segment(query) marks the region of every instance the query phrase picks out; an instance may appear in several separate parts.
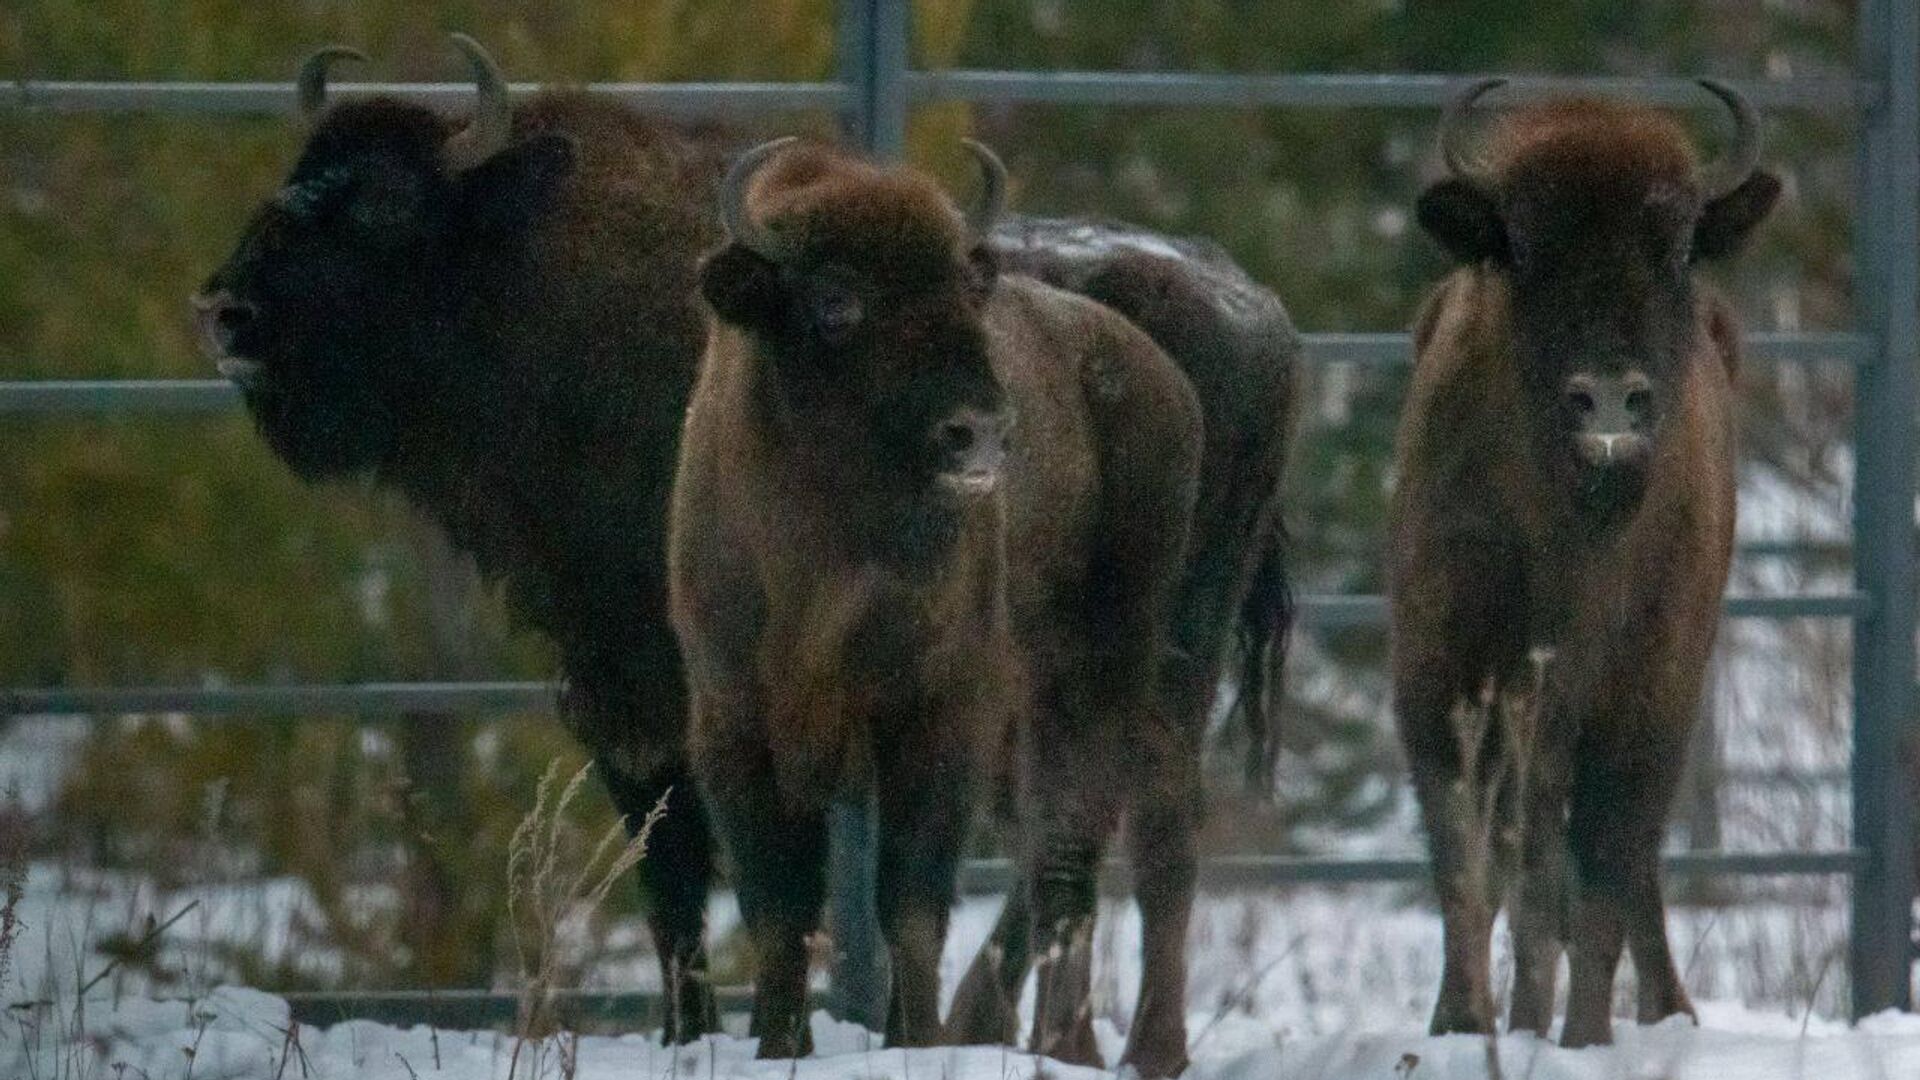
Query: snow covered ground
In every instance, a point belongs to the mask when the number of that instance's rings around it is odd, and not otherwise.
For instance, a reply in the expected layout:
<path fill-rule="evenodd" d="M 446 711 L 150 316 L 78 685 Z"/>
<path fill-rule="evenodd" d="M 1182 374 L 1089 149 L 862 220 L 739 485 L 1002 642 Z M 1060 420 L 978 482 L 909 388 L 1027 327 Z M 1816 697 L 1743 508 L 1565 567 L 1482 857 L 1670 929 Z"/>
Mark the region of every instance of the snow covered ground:
<path fill-rule="evenodd" d="M 448 1032 L 351 1022 L 320 1029 L 291 1026 L 285 1001 L 256 991 L 222 987 L 195 1003 L 124 1001 L 117 1009 L 86 1009 L 76 1032 L 69 1026 L 0 1050 L 0 1074 L 9 1077 L 130 1077 L 154 1080 L 260 1080 L 358 1078 L 373 1080 L 476 1080 L 506 1077 L 514 1066 L 515 1041 L 496 1033 Z M 1497 1047 L 1505 1075 L 1539 1080 L 1683 1080 L 1877 1080 L 1920 1076 L 1920 1016 L 1886 1014 L 1851 1028 L 1819 1020 L 1809 1024 L 1708 1003 L 1699 1028 L 1674 1020 L 1649 1029 L 1622 1023 L 1615 1047 L 1568 1051 L 1528 1036 L 1506 1036 Z M 1107 1074 L 1060 1065 L 996 1047 L 884 1050 L 870 1033 L 817 1014 L 812 1019 L 818 1053 L 804 1062 L 754 1061 L 752 1040 L 724 1036 L 670 1052 L 644 1036 L 583 1037 L 567 1046 L 521 1047 L 517 1075 L 647 1080 L 684 1076 L 802 1080 L 1025 1080 L 1030 1077 L 1083 1080 Z M 1260 1020 L 1239 1017 L 1214 1027 L 1188 1075 L 1196 1080 L 1460 1080 L 1487 1075 L 1485 1042 L 1464 1036 L 1431 1038 L 1403 1025 L 1363 1026 L 1320 1036 L 1293 1036 Z M 1106 1054 L 1117 1054 L 1120 1040 L 1110 1027 L 1101 1033 Z"/>
<path fill-rule="evenodd" d="M 297 886 L 285 881 L 265 885 L 257 896 L 236 885 L 156 897 L 127 880 L 38 865 L 30 875 L 20 918 L 29 926 L 0 999 L 53 1005 L 0 1010 L 0 1078 L 138 1079 L 341 1077 L 505 1077 L 514 1041 L 502 1033 L 401 1030 L 363 1022 L 292 1032 L 283 1000 L 248 990 L 217 987 L 221 940 L 286 941 L 283 923 L 300 911 Z M 1439 922 L 1417 890 L 1350 886 L 1205 897 L 1194 924 L 1190 1034 L 1198 1078 L 1464 1078 L 1486 1075 L 1482 1042 L 1421 1036 L 1439 977 Z M 1502 1040 L 1507 1075 L 1543 1078 L 1814 1077 L 1825 1080 L 1920 1077 L 1920 1018 L 1880 1017 L 1853 1031 L 1830 1019 L 1843 987 L 1844 910 L 1838 894 L 1825 901 L 1752 903 L 1723 908 L 1676 907 L 1672 926 L 1689 985 L 1705 1000 L 1702 1029 L 1676 1023 L 1645 1031 L 1623 1021 L 1615 1049 L 1567 1053 L 1525 1036 Z M 678 1075 L 853 1080 L 1026 1080 L 1042 1064 L 1017 1052 L 979 1048 L 900 1053 L 859 1031 L 815 1017 L 820 1055 L 798 1067 L 754 1064 L 750 1041 L 729 1037 L 671 1055 L 639 1035 L 580 1039 L 577 1076 L 656 1079 Z M 103 979 L 77 1011 L 71 987 L 105 968 L 106 959 L 84 944 L 141 921 L 152 904 L 163 916 L 196 899 L 204 904 L 171 935 L 162 963 L 183 976 L 159 988 L 138 977 Z M 1119 1053 L 1137 989 L 1138 917 L 1130 905 L 1110 904 L 1103 913 L 1096 951 L 1095 1016 L 1110 1059 Z M 972 899 L 957 909 L 943 973 L 950 988 L 992 924 L 995 902 Z M 651 984 L 652 963 L 638 958 L 594 971 L 597 987 Z M 1068 1080 L 1094 1074 L 1045 1063 L 1045 1075 Z M 735 918 L 724 900 L 714 910 L 721 934 Z M 560 1076 L 556 1047 L 547 1047 L 545 1075 Z M 1496 978 L 1505 984 L 1505 949 L 1496 945 Z"/>

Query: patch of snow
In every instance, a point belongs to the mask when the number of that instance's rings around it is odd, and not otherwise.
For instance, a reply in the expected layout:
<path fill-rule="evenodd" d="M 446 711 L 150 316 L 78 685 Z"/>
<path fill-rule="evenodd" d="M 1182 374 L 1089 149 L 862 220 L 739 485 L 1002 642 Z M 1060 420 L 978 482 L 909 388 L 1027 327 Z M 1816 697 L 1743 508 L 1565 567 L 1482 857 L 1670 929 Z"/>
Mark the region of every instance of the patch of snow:
<path fill-rule="evenodd" d="M 493 1080 L 507 1075 L 515 1053 L 512 1038 L 491 1032 L 438 1032 L 423 1028 L 401 1029 L 360 1021 L 290 1031 L 285 1001 L 253 991 L 222 987 L 196 1002 L 124 1002 L 117 1010 L 88 1010 L 78 1033 L 0 1043 L 0 1075 L 121 1075 L 163 1080 L 274 1080 L 289 1076 L 383 1080 Z M 1614 1046 L 1567 1051 L 1530 1035 L 1505 1035 L 1496 1045 L 1505 1072 L 1541 1080 L 1611 1080 L 1654 1076 L 1667 1080 L 1803 1080 L 1873 1080 L 1920 1075 L 1920 1017 L 1887 1013 L 1855 1026 L 1800 1021 L 1712 1002 L 1703 1004 L 1699 1028 L 1678 1017 L 1648 1028 L 1620 1020 Z M 1113 1074 L 1064 1065 L 1000 1047 L 884 1049 L 876 1035 L 816 1013 L 810 1020 L 818 1052 L 806 1061 L 754 1061 L 755 1040 L 721 1036 L 670 1051 L 644 1035 L 581 1037 L 572 1075 L 581 1080 L 655 1080 L 679 1075 L 749 1080 L 908 1080 L 915 1075 L 942 1080 L 1088 1080 Z M 1362 1023 L 1339 1033 L 1300 1037 L 1256 1019 L 1236 1019 L 1214 1029 L 1186 1075 L 1194 1080 L 1408 1080 L 1486 1076 L 1487 1042 L 1467 1036 L 1429 1037 L 1403 1025 Z M 548 1045 L 538 1074 L 527 1068 L 533 1054 L 523 1053 L 520 1075 L 560 1076 L 554 1047 Z M 1119 1049 L 1103 1037 L 1103 1052 Z"/>

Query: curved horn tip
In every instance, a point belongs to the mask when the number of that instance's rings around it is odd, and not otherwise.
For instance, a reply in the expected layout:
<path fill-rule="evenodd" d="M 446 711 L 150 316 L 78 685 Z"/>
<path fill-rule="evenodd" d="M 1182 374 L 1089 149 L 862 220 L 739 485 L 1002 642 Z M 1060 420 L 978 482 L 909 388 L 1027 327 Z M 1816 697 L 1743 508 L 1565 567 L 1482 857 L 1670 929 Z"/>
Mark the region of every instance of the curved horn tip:
<path fill-rule="evenodd" d="M 502 79 L 499 66 L 489 52 L 472 36 L 460 31 L 451 31 L 447 36 L 454 46 L 469 62 L 477 76 L 490 76 Z"/>
<path fill-rule="evenodd" d="M 969 226 L 978 234 L 988 233 L 1005 210 L 1008 181 L 1008 172 L 1002 159 L 986 144 L 971 138 L 965 138 L 961 142 L 975 158 L 981 169 L 981 194 L 975 205 L 965 214 Z"/>
<path fill-rule="evenodd" d="M 453 172 L 462 172 L 484 163 L 506 147 L 511 137 L 511 106 L 506 82 L 499 66 L 485 48 L 469 35 L 456 31 L 449 34 L 449 39 L 468 61 L 476 84 L 476 101 L 473 118 L 467 127 L 450 138 L 445 146 L 444 159 Z"/>
<path fill-rule="evenodd" d="M 775 238 L 751 220 L 746 207 L 746 188 L 753 175 L 774 155 L 800 140 L 796 136 L 788 135 L 762 142 L 741 153 L 729 168 L 721 183 L 720 194 L 722 224 L 734 242 L 773 262 L 783 262 L 783 253 Z"/>
<path fill-rule="evenodd" d="M 327 45 L 313 51 L 302 61 L 296 77 L 297 100 L 302 115 L 310 122 L 316 119 L 325 105 L 328 71 L 332 64 L 339 61 L 369 62 L 368 57 L 358 49 L 342 45 Z"/>
<path fill-rule="evenodd" d="M 1477 179 L 1482 171 L 1478 163 L 1468 156 L 1458 143 L 1459 131 L 1467 114 L 1484 95 L 1509 83 L 1506 77 L 1483 77 L 1469 83 L 1460 90 L 1445 107 L 1439 124 L 1438 141 L 1442 157 L 1451 173 L 1466 179 Z"/>
<path fill-rule="evenodd" d="M 1762 150 L 1762 121 L 1758 110 L 1747 97 L 1728 83 L 1712 78 L 1696 79 L 1697 84 L 1723 102 L 1734 116 L 1733 141 L 1725 161 L 1701 170 L 1706 197 L 1710 200 L 1730 192 L 1748 179 L 1758 166 Z"/>

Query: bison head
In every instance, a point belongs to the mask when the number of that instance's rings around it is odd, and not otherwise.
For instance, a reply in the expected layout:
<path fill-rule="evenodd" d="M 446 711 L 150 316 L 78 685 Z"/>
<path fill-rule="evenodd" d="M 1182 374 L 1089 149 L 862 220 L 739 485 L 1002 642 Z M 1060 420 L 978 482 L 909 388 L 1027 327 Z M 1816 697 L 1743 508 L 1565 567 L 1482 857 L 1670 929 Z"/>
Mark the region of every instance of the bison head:
<path fill-rule="evenodd" d="M 1672 119 L 1647 109 L 1585 99 L 1565 100 L 1519 111 L 1495 131 L 1490 166 L 1461 146 L 1461 123 L 1476 99 L 1504 81 L 1486 79 L 1456 99 L 1441 122 L 1440 145 L 1451 175 L 1425 190 L 1418 203 L 1418 220 L 1457 260 L 1490 266 L 1506 279 L 1511 300 L 1509 333 L 1528 398 L 1528 417 L 1515 418 L 1534 431 L 1549 474 L 1567 482 L 1579 507 L 1615 520 L 1636 508 L 1686 363 L 1701 352 L 1693 273 L 1697 264 L 1735 253 L 1775 201 L 1781 184 L 1759 168 L 1759 116 L 1739 93 L 1711 79 L 1700 83 L 1733 111 L 1736 136 L 1723 164 L 1698 167 L 1690 143 Z"/>
<path fill-rule="evenodd" d="M 574 146 L 564 135 L 547 133 L 513 142 L 506 84 L 493 60 L 471 39 L 455 33 L 452 40 L 470 62 L 479 88 L 473 120 L 461 127 L 424 107 L 384 97 L 326 108 L 327 69 L 334 61 L 365 58 L 341 46 L 322 49 L 305 61 L 298 78 L 299 101 L 311 129 L 303 151 L 283 186 L 256 212 L 235 249 L 192 300 L 204 351 L 241 390 L 265 440 L 298 474 L 312 480 L 378 468 L 395 446 L 407 403 L 431 392 L 430 359 L 472 267 L 508 247 L 571 170 Z"/>
<path fill-rule="evenodd" d="M 899 500 L 953 502 L 987 494 L 996 488 L 1005 451 L 1009 415 L 1005 393 L 992 368 L 983 313 L 997 276 L 993 257 L 982 239 L 1004 200 L 1005 168 L 984 145 L 968 142 L 986 177 L 980 205 L 963 215 L 926 179 L 901 171 L 886 171 L 809 146 L 784 151 L 793 140 L 784 138 L 758 147 L 739 158 L 723 184 L 722 211 L 732 241 L 703 265 L 703 291 L 720 319 L 745 331 L 756 357 L 768 417 L 790 446 L 805 454 L 830 451 L 835 469 Z"/>

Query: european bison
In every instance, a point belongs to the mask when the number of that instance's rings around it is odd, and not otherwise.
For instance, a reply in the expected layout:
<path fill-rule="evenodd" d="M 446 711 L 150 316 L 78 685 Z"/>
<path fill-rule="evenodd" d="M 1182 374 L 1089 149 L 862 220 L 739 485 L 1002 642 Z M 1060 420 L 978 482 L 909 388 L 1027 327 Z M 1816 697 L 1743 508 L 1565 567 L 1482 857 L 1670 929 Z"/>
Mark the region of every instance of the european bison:
<path fill-rule="evenodd" d="M 1494 79 L 1457 98 L 1442 121 L 1440 141 L 1451 175 L 1424 191 L 1418 220 L 1462 265 L 1437 286 L 1417 319 L 1414 381 L 1399 432 L 1389 551 L 1393 683 L 1399 725 L 1430 840 L 1445 923 L 1445 975 L 1432 1024 L 1434 1032 L 1491 1030 L 1487 940 L 1505 881 L 1519 860 L 1513 919 L 1517 969 L 1510 1026 L 1545 1033 L 1561 947 L 1571 949 L 1571 989 L 1563 1041 L 1572 1047 L 1609 1041 L 1611 984 L 1624 941 L 1634 954 L 1642 1022 L 1692 1011 L 1668 950 L 1660 885 L 1659 847 L 1718 621 L 1734 526 L 1732 388 L 1740 347 L 1730 307 L 1695 277 L 1697 264 L 1733 255 L 1774 203 L 1780 184 L 1759 168 L 1759 117 L 1730 87 L 1702 80 L 1734 113 L 1736 138 L 1725 164 L 1702 168 L 1680 126 L 1657 111 L 1594 100 L 1562 100 L 1517 110 L 1494 128 L 1484 164 L 1460 145 L 1460 121 Z"/>
<path fill-rule="evenodd" d="M 1128 746 L 1137 775 L 1156 775 L 1141 791 L 1127 825 L 1146 955 L 1126 1059 L 1150 1076 L 1176 1074 L 1185 1065 L 1185 948 L 1195 871 L 1193 832 L 1200 802 L 1199 767 L 1202 737 L 1239 628 L 1239 706 L 1250 726 L 1248 773 L 1263 782 L 1271 778 L 1275 711 L 1262 700 L 1269 668 L 1283 652 L 1291 610 L 1281 548 L 1280 489 L 1292 420 L 1300 341 L 1278 297 L 1254 282 L 1214 244 L 1165 237 L 1115 223 L 1012 217 L 994 230 L 989 241 L 1002 267 L 1090 297 L 1125 315 L 1177 360 L 1195 389 L 1205 420 L 1205 438 L 1192 539 L 1170 613 L 1171 650 L 1162 673 L 1171 742 Z M 1026 884 L 1012 891 L 996 928 L 957 992 L 950 1024 L 960 1042 L 1013 1041 L 1022 982 L 1032 961 Z M 1034 1041 L 1035 1050 L 1097 1065 L 1090 1019 L 1076 1004 L 1071 1028 Z M 1067 957 L 1080 987 L 1086 987 L 1090 952 L 1083 946 Z"/>
<path fill-rule="evenodd" d="M 196 299 L 206 347 L 240 389 L 264 439 L 297 474 L 309 480 L 367 477 L 405 493 L 505 588 L 513 612 L 557 642 L 568 683 L 561 711 L 597 761 L 619 811 L 636 824 L 669 788 L 672 799 L 639 872 L 669 997 L 666 1035 L 684 1041 L 717 1028 L 701 942 L 712 856 L 708 828 L 684 754 L 685 696 L 677 650 L 665 616 L 665 507 L 679 429 L 706 326 L 693 275 L 697 257 L 720 239 L 711 205 L 732 141 L 718 131 L 664 125 L 608 100 L 548 92 L 514 108 L 494 62 L 470 39 L 454 37 L 479 80 L 472 121 L 459 125 L 424 107 L 382 97 L 324 107 L 328 64 L 360 54 L 334 47 L 310 57 L 297 81 L 312 131 L 294 169 Z"/>
<path fill-rule="evenodd" d="M 562 714 L 594 755 L 620 812 L 636 822 L 669 786 L 675 794 L 640 873 L 670 998 L 665 1035 L 684 1042 L 715 1028 L 700 939 L 713 844 L 684 759 L 684 691 L 665 609 L 665 516 L 680 423 L 705 335 L 694 263 L 721 238 L 713 194 L 736 139 L 723 129 L 664 124 L 606 99 L 550 92 L 510 108 L 496 67 L 471 40 L 455 37 L 479 78 L 481 106 L 464 129 L 427 109 L 386 98 L 326 106 L 328 67 L 359 53 L 333 46 L 310 57 L 297 78 L 311 136 L 292 173 L 195 300 L 205 348 L 240 388 L 265 440 L 301 477 L 314 481 L 363 477 L 404 492 L 505 588 L 511 610 L 558 643 L 568 683 Z M 1278 470 L 1280 423 L 1261 432 L 1244 426 L 1262 412 L 1284 415 L 1295 344 L 1276 305 L 1243 303 L 1230 266 L 1211 251 L 1123 228 L 1024 219 L 995 233 L 995 249 L 1023 269 L 1112 305 L 1144 327 L 1190 374 L 1209 418 L 1200 551 L 1266 549 L 1253 590 L 1240 581 L 1241 553 L 1199 561 L 1183 582 L 1179 613 L 1223 610 L 1244 593 L 1240 628 L 1250 685 L 1280 654 L 1287 612 L 1275 521 L 1235 490 Z M 1208 622 L 1179 615 L 1174 634 L 1194 656 L 1208 652 L 1184 635 Z M 1245 430 L 1244 442 L 1224 443 L 1226 430 Z"/>
<path fill-rule="evenodd" d="M 983 208 L 964 220 L 927 179 L 776 140 L 742 157 L 722 191 L 731 242 L 705 264 L 702 286 L 718 317 L 688 414 L 672 517 L 669 579 L 693 700 L 692 755 L 728 846 L 758 966 L 753 1023 L 763 1057 L 805 1053 L 806 949 L 822 901 L 826 806 L 838 794 L 874 789 L 880 806 L 879 909 L 895 972 L 887 1035 L 894 1044 L 925 1044 L 939 1037 L 937 967 L 971 809 L 1016 724 L 1037 952 L 1082 932 L 1091 919 L 1092 876 L 1117 806 L 1143 779 L 1133 746 L 1170 744 L 1156 685 L 1195 495 L 1202 420 L 1188 380 L 1144 333 L 1109 309 L 1027 278 L 997 275 L 993 251 L 981 239 L 1004 190 L 999 162 L 975 144 L 988 176 Z M 1042 979 L 1042 1030 L 1062 1030 L 1083 1001 Z"/>

